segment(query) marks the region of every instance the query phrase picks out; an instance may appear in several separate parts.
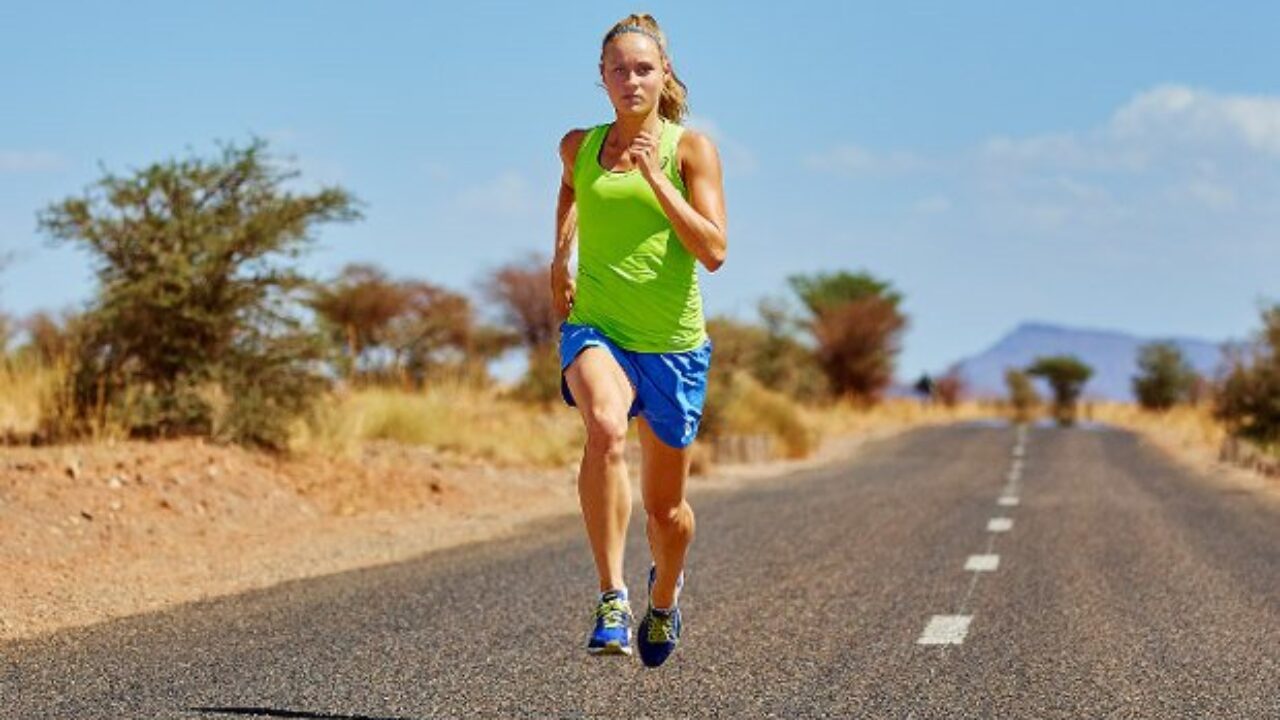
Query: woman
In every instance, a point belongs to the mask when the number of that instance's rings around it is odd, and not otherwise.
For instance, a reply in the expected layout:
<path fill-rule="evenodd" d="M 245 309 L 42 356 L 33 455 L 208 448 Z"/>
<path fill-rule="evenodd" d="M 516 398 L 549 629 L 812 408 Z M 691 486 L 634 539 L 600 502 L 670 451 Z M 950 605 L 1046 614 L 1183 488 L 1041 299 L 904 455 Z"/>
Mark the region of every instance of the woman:
<path fill-rule="evenodd" d="M 644 664 L 660 666 L 676 647 L 683 622 L 677 605 L 686 553 L 694 534 L 694 513 L 684 498 L 692 444 L 701 418 L 711 347 L 705 328 L 695 262 L 714 272 L 723 264 L 726 252 L 726 217 L 718 152 L 708 137 L 678 125 L 685 113 L 685 87 L 675 76 L 662 30 L 650 15 L 629 15 L 610 29 L 603 39 L 599 72 L 616 116 L 612 123 L 567 132 L 560 144 L 563 172 L 557 208 L 557 241 L 551 271 L 553 296 L 561 318 L 562 391 L 567 403 L 580 409 L 587 437 L 578 483 L 580 503 L 599 578 L 600 594 L 588 650 L 594 654 L 630 654 L 632 616 L 622 572 L 624 543 L 632 501 L 623 452 L 630 418 L 637 417 L 642 455 L 642 490 L 653 562 L 649 575 L 649 605 L 636 637 Z M 577 234 L 577 277 L 568 265 Z"/>

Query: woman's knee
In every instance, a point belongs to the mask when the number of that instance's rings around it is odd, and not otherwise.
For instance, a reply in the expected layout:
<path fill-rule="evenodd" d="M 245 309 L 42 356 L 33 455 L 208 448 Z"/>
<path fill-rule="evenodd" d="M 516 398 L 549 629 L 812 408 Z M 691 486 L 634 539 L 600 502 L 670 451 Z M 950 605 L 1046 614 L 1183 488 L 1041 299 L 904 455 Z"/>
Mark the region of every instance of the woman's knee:
<path fill-rule="evenodd" d="M 646 512 L 649 522 L 660 527 L 677 527 L 692 526 L 693 520 L 693 511 L 686 501 L 681 500 L 676 502 L 650 502 L 646 504 Z"/>
<path fill-rule="evenodd" d="M 606 408 L 593 408 L 584 414 L 587 436 L 587 452 L 611 459 L 621 459 L 625 453 L 628 419 L 625 411 L 619 411 Z"/>

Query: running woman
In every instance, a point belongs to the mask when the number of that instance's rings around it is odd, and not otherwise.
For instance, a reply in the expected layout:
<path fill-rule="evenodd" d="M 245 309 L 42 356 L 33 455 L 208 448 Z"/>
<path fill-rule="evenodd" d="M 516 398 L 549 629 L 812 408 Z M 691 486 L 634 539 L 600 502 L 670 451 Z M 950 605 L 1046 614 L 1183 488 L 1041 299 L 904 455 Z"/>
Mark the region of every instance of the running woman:
<path fill-rule="evenodd" d="M 686 113 L 686 86 L 675 76 L 664 35 L 652 16 L 634 13 L 614 25 L 603 38 L 599 70 L 615 115 L 614 122 L 568 132 L 559 144 L 563 170 L 556 215 L 557 238 L 551 270 L 553 298 L 561 318 L 560 350 L 563 398 L 581 412 L 587 436 L 578 482 L 580 503 L 598 575 L 600 593 L 587 650 L 594 654 L 631 654 L 631 610 L 623 574 L 623 551 L 632 502 L 624 451 L 630 418 L 637 417 L 642 456 L 641 484 L 652 560 L 648 581 L 648 607 L 635 639 L 645 666 L 660 666 L 676 648 L 683 624 L 678 602 L 687 550 L 694 536 L 694 514 L 685 497 L 691 450 L 701 419 L 711 351 L 703 314 L 695 263 L 715 272 L 727 256 L 726 221 L 719 156 L 709 137 L 678 125 Z M 578 250 L 576 278 L 569 267 L 576 235 Z"/>

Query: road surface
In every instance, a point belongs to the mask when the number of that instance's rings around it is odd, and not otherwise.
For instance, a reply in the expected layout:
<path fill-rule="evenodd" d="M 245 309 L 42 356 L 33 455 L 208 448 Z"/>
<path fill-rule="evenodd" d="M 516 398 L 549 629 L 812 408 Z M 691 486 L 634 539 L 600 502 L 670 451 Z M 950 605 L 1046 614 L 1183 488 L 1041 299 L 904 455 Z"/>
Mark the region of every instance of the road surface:
<path fill-rule="evenodd" d="M 406 563 L 320 578 L 0 647 L 0 718 L 109 718 L 402 720 L 436 718 L 745 717 L 988 718 L 1280 718 L 1280 508 L 1273 493 L 1203 477 L 1179 467 L 1129 433 L 1099 429 L 1015 428 L 991 422 L 921 430 L 870 445 L 850 463 L 778 478 L 735 493 L 694 495 L 699 525 L 682 602 L 687 624 L 682 646 L 666 667 L 649 671 L 635 658 L 592 658 L 583 651 L 594 597 L 594 575 L 578 518 L 542 522 L 517 538 L 436 553 Z M 627 574 L 640 610 L 648 560 L 639 515 L 632 524 Z"/>

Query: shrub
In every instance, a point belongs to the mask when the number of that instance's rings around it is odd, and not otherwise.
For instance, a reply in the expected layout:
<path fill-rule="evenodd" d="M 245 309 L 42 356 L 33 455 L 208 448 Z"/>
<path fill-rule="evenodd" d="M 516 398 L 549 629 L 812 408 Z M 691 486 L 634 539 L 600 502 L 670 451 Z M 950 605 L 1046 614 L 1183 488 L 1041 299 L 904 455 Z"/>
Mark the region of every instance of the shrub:
<path fill-rule="evenodd" d="M 1175 344 L 1167 342 L 1155 342 L 1140 347 L 1138 359 L 1139 373 L 1132 378 L 1132 385 L 1135 396 L 1143 408 L 1156 411 L 1165 411 L 1188 398 L 1196 378 L 1196 374 Z"/>
<path fill-rule="evenodd" d="M 787 457 L 797 458 L 806 456 L 814 449 L 819 438 L 813 426 L 805 417 L 799 406 L 784 395 L 764 387 L 747 372 L 724 373 L 712 378 L 700 433 L 710 439 L 730 434 L 767 434 L 777 439 Z"/>
<path fill-rule="evenodd" d="M 243 148 L 227 145 L 214 160 L 195 157 L 153 164 L 124 177 L 108 174 L 82 195 L 50 205 L 39 217 L 40 228 L 57 241 L 78 244 L 94 255 L 98 295 L 84 316 L 77 342 L 70 388 L 76 432 L 84 432 L 95 416 L 117 419 L 131 434 L 150 437 L 189 434 L 215 435 L 279 448 L 283 419 L 311 400 L 319 356 L 314 338 L 299 321 L 300 292 L 308 283 L 289 262 L 309 247 L 315 224 L 358 219 L 354 200 L 343 188 L 323 188 L 312 194 L 296 194 L 285 187 L 298 173 L 279 169 L 265 153 L 265 143 L 256 140 Z M 211 398 L 226 397 L 225 416 L 216 412 Z"/>
<path fill-rule="evenodd" d="M 1041 401 L 1039 396 L 1030 377 L 1026 372 L 1012 367 L 1005 370 L 1005 381 L 1008 392 L 1008 402 L 1016 422 L 1027 422 L 1032 418 Z"/>
<path fill-rule="evenodd" d="M 1263 311 L 1263 329 L 1252 347 L 1238 352 L 1232 360 L 1230 369 L 1220 383 L 1215 398 L 1214 415 L 1225 423 L 1232 434 L 1268 446 L 1280 445 L 1280 304 Z"/>
<path fill-rule="evenodd" d="M 1054 392 L 1053 412 L 1056 419 L 1061 426 L 1069 426 L 1075 422 L 1077 401 L 1086 382 L 1093 374 L 1092 368 L 1082 362 L 1077 357 L 1064 355 L 1040 357 L 1026 370 L 1027 374 L 1045 378 Z"/>

